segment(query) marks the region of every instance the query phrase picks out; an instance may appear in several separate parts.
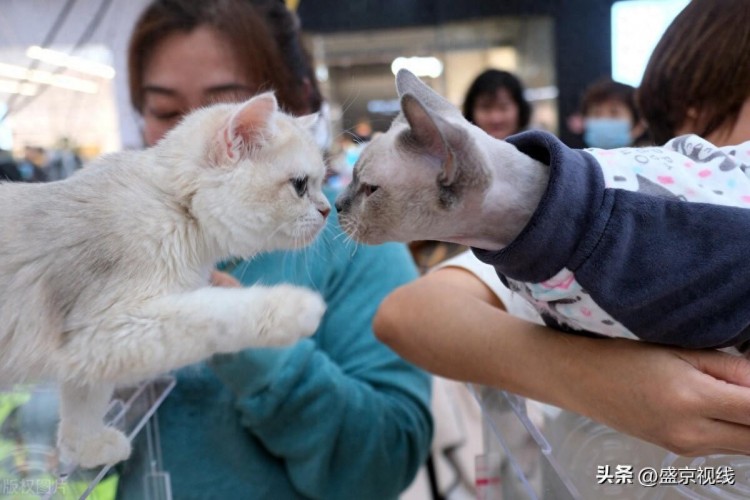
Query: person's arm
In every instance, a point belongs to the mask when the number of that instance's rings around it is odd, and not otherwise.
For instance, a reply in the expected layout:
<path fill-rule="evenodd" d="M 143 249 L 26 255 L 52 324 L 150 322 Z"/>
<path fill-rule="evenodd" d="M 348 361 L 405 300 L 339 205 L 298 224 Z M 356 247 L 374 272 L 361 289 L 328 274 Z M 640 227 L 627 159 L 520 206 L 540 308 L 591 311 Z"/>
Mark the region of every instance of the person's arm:
<path fill-rule="evenodd" d="M 416 277 L 415 269 L 404 247 L 400 245 L 352 248 L 341 245 L 340 253 L 315 255 L 319 265 L 332 267 L 319 284 L 328 306 L 321 328 L 313 339 L 306 339 L 287 349 L 249 351 L 215 358 L 211 365 L 215 372 L 236 395 L 236 405 L 243 423 L 271 454 L 283 461 L 292 482 L 299 492 L 313 498 L 337 498 L 380 499 L 395 498 L 410 482 L 428 453 L 432 432 L 432 422 L 429 410 L 430 376 L 400 358 L 373 336 L 371 322 L 379 303 L 392 290 Z M 295 267 L 288 259 L 285 267 Z"/>
<path fill-rule="evenodd" d="M 656 444 L 682 455 L 695 456 L 717 453 L 750 454 L 750 361 L 718 351 L 692 351 L 621 339 L 595 339 L 562 333 L 514 317 L 486 302 L 492 293 L 477 277 L 465 270 L 446 267 L 398 289 L 383 302 L 375 318 L 374 328 L 377 336 L 405 358 L 436 374 L 455 379 L 497 387 L 582 414 L 618 430 Z"/>

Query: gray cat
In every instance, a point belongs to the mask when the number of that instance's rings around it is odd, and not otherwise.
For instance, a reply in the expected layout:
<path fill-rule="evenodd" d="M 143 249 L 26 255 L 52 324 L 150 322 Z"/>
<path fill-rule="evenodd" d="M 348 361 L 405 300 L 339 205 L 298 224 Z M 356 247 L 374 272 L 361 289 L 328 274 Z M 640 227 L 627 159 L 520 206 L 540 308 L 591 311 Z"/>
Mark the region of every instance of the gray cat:
<path fill-rule="evenodd" d="M 506 285 L 529 300 L 552 326 L 575 331 L 634 338 L 684 347 L 726 347 L 750 340 L 750 243 L 750 181 L 743 171 L 749 170 L 736 151 L 750 151 L 750 147 L 720 149 L 695 136 L 680 137 L 662 147 L 603 150 L 571 150 L 550 134 L 532 130 L 500 142 L 465 120 L 458 110 L 408 71 L 400 71 L 396 80 L 402 111 L 388 131 L 368 144 L 354 168 L 353 181 L 336 201 L 341 227 L 355 239 L 370 245 L 390 241 L 437 240 L 469 245 L 480 260 L 493 265 Z"/>
<path fill-rule="evenodd" d="M 326 167 L 309 130 L 315 121 L 309 117 L 293 118 L 280 112 L 274 95 L 267 92 L 238 105 L 220 104 L 194 112 L 152 149 L 119 153 L 102 157 L 69 179 L 42 185 L 0 183 L 0 384 L 46 380 L 61 382 L 61 420 L 58 439 L 63 459 L 87 467 L 117 462 L 129 456 L 130 444 L 119 431 L 104 426 L 102 420 L 115 385 L 130 383 L 201 360 L 215 353 L 227 353 L 251 347 L 289 344 L 315 331 L 326 307 L 318 293 L 290 286 L 225 289 L 208 286 L 212 265 L 230 256 L 249 257 L 261 251 L 298 247 L 312 241 L 323 227 L 330 207 L 321 190 Z"/>

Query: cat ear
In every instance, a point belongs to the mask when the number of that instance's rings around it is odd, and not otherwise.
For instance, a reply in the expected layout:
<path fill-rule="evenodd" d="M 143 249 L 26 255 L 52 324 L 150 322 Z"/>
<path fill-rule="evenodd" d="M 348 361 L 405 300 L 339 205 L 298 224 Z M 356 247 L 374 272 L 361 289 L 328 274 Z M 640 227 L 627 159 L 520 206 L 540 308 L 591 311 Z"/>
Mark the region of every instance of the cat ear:
<path fill-rule="evenodd" d="M 442 169 L 439 179 L 442 185 L 451 185 L 456 176 L 456 164 L 448 139 L 452 131 L 452 126 L 436 114 L 423 105 L 422 101 L 408 93 L 401 96 L 401 103 L 402 111 L 411 129 L 411 136 L 426 153 L 440 161 Z"/>
<path fill-rule="evenodd" d="M 295 117 L 295 120 L 300 127 L 311 132 L 314 132 L 318 122 L 321 118 L 321 114 L 317 112 L 311 114 Z"/>
<path fill-rule="evenodd" d="M 405 69 L 398 70 L 396 78 L 396 84 L 397 92 L 400 97 L 408 93 L 414 95 L 429 108 L 435 111 L 443 113 L 452 114 L 461 113 L 456 107 L 443 97 L 432 89 L 411 72 Z"/>
<path fill-rule="evenodd" d="M 268 92 L 253 97 L 246 102 L 232 115 L 223 131 L 223 148 L 228 158 L 235 161 L 248 154 L 252 150 L 260 148 L 274 132 L 271 118 L 279 109 L 277 100 L 272 92 Z"/>

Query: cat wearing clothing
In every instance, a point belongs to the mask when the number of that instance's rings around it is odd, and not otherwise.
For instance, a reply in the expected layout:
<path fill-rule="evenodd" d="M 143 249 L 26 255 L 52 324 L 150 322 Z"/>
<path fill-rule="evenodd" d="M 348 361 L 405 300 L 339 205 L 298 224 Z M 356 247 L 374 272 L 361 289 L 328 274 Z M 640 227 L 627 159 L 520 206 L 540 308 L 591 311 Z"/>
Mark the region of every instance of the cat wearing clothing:
<path fill-rule="evenodd" d="M 132 383 L 199 361 L 216 353 L 227 353 L 253 347 L 286 345 L 315 332 L 326 308 L 318 293 L 292 286 L 254 287 L 227 289 L 208 286 L 214 263 L 230 257 L 246 258 L 263 251 L 298 248 L 311 242 L 323 227 L 331 207 L 321 190 L 326 169 L 311 132 L 316 117 L 291 117 L 280 112 L 274 95 L 266 92 L 240 104 L 219 104 L 191 113 L 153 148 L 106 155 L 68 179 L 46 184 L 0 184 L 0 384 L 52 380 L 61 383 L 61 420 L 57 437 L 62 459 L 86 467 L 115 463 L 130 456 L 130 444 L 122 432 L 104 425 L 103 418 L 115 386 Z"/>
<path fill-rule="evenodd" d="M 385 241 L 438 240 L 469 245 L 479 259 L 494 266 L 504 284 L 530 301 L 550 325 L 566 330 L 642 339 L 663 344 L 694 348 L 715 348 L 741 345 L 750 339 L 750 244 L 750 180 L 745 172 L 750 166 L 750 143 L 720 150 L 697 136 L 681 136 L 660 147 L 581 151 L 569 149 L 549 133 L 536 131 L 522 133 L 500 142 L 465 120 L 458 110 L 405 69 L 396 76 L 402 111 L 387 133 L 373 140 L 362 153 L 354 171 L 352 182 L 336 201 L 342 228 L 358 241 L 373 244 Z"/>

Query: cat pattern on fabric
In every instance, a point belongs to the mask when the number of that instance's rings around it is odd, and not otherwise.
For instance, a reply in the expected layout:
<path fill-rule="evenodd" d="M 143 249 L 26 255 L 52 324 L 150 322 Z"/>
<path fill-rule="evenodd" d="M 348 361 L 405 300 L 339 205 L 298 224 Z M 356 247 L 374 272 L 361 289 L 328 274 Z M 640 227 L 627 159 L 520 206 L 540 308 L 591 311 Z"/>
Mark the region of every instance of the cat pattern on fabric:
<path fill-rule="evenodd" d="M 641 339 L 663 344 L 693 348 L 716 348 L 740 345 L 750 340 L 750 238 L 750 180 L 746 174 L 750 164 L 750 142 L 721 149 L 696 136 L 680 136 L 662 147 L 571 150 L 551 134 L 540 131 L 523 132 L 500 142 L 464 119 L 459 110 L 407 70 L 399 71 L 396 80 L 402 110 L 387 132 L 369 142 L 354 168 L 352 182 L 336 201 L 343 230 L 359 241 L 372 244 L 388 241 L 434 240 L 469 245 L 480 260 L 495 267 L 501 280 L 535 306 L 550 325 L 568 330 Z"/>
<path fill-rule="evenodd" d="M 201 360 L 217 353 L 228 353 L 254 347 L 286 345 L 315 332 L 326 307 L 319 295 L 312 291 L 288 285 L 228 289 L 209 286 L 209 276 L 216 262 L 230 257 L 247 258 L 264 251 L 298 248 L 311 242 L 324 226 L 330 207 L 322 189 L 326 166 L 310 132 L 316 118 L 312 116 L 295 118 L 281 112 L 273 93 L 265 93 L 239 104 L 219 104 L 193 112 L 151 149 L 121 152 L 101 157 L 68 179 L 44 184 L 0 183 L 0 375 L 3 386 L 22 382 L 59 381 L 61 398 L 58 444 L 63 461 L 89 467 L 121 461 L 130 454 L 130 443 L 121 432 L 102 423 L 115 386 L 134 383 Z"/>

